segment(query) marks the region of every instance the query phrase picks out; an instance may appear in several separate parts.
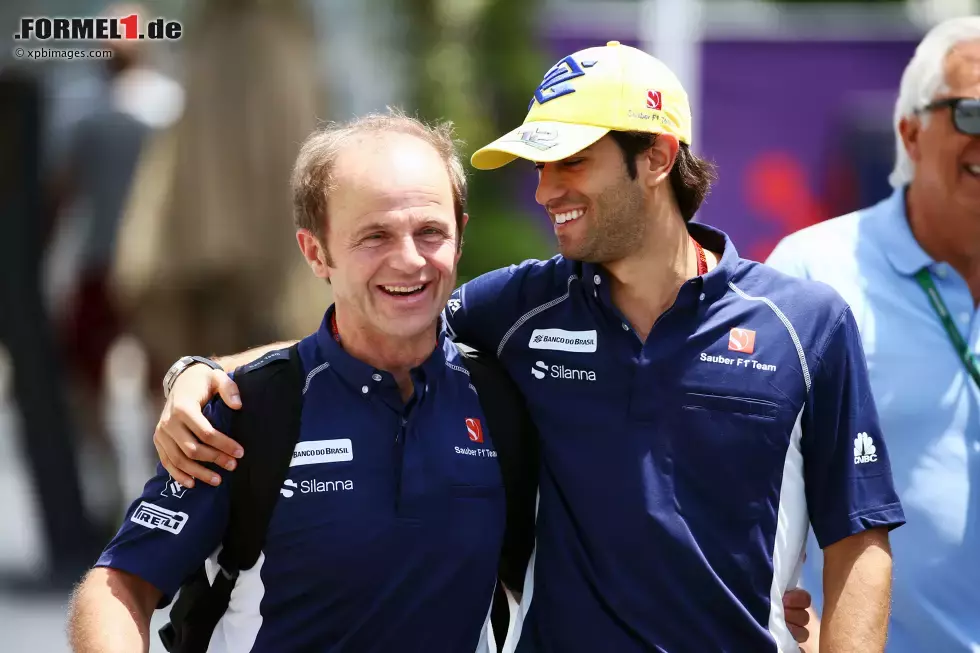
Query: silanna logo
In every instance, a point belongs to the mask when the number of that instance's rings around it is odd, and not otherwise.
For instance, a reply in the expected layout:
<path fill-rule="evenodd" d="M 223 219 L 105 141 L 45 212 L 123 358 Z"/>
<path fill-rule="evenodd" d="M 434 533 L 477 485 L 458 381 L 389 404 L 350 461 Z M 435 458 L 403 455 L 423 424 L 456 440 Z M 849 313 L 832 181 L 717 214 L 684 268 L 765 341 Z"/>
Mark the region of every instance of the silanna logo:
<path fill-rule="evenodd" d="M 568 368 L 561 364 L 555 365 L 549 365 L 542 361 L 536 361 L 533 367 L 531 368 L 532 374 L 536 379 L 543 379 L 547 376 L 557 379 L 574 380 L 583 380 L 591 382 L 596 381 L 596 373 L 592 370 L 578 369 Z"/>
<path fill-rule="evenodd" d="M 290 498 L 294 496 L 296 489 L 302 494 L 316 494 L 343 491 L 350 491 L 354 489 L 354 483 L 350 480 L 345 480 L 323 481 L 315 479 L 304 479 L 298 484 L 294 481 L 290 479 L 286 479 L 280 489 L 280 494 L 285 498 Z"/>

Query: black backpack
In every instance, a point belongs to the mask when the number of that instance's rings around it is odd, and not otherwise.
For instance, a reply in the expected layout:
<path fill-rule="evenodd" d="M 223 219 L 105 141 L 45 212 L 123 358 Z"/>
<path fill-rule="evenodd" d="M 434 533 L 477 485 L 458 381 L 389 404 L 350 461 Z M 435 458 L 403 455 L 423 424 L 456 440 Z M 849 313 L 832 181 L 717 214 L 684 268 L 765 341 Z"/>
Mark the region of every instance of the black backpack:
<path fill-rule="evenodd" d="M 235 472 L 230 475 L 231 493 L 229 521 L 217 559 L 220 569 L 212 585 L 209 581 L 203 565 L 182 585 L 170 613 L 170 622 L 160 629 L 160 637 L 169 653 L 205 653 L 214 629 L 229 604 L 230 595 L 240 572 L 254 566 L 264 545 L 267 529 L 299 435 L 305 377 L 296 345 L 270 353 L 236 371 L 235 377 L 242 399 L 242 409 L 233 412 L 228 435 L 243 445 L 245 452 Z M 538 435 L 519 390 L 496 359 L 463 345 L 458 345 L 483 409 L 501 468 L 506 495 L 507 523 L 498 577 L 509 588 L 522 592 L 525 574 L 534 543 L 538 466 Z M 509 608 L 499 582 L 490 614 L 496 640 L 502 643 L 509 621 Z"/>

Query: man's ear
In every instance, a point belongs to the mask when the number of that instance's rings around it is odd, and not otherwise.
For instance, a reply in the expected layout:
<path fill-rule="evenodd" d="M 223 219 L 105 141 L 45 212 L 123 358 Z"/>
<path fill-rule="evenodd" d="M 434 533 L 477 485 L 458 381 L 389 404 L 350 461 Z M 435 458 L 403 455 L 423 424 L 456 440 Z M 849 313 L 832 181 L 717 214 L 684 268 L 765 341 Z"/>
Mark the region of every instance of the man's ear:
<path fill-rule="evenodd" d="M 658 134 L 654 142 L 649 148 L 638 155 L 637 168 L 639 181 L 647 188 L 652 188 L 666 181 L 673 166 L 679 150 L 679 140 L 671 134 Z"/>
<path fill-rule="evenodd" d="M 917 117 L 903 117 L 899 123 L 899 133 L 902 139 L 904 147 L 909 157 L 914 163 L 918 163 L 921 157 L 921 153 L 919 145 L 919 139 L 922 129 L 922 125 L 921 120 Z"/>
<path fill-rule="evenodd" d="M 464 213 L 461 221 L 459 234 L 457 236 L 457 250 L 455 259 L 457 264 L 461 256 L 465 230 L 465 228 L 468 223 L 469 217 L 467 213 Z"/>
<path fill-rule="evenodd" d="M 314 273 L 318 278 L 329 279 L 329 271 L 330 263 L 325 246 L 312 232 L 306 229 L 299 229 L 296 233 L 297 242 L 304 257 Z"/>

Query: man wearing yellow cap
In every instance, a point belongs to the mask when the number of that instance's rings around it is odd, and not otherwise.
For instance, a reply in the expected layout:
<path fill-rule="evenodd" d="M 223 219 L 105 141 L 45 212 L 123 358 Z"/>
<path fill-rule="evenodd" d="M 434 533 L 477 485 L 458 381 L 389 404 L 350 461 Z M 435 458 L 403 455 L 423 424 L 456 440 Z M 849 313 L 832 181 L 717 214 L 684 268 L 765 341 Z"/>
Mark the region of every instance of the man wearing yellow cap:
<path fill-rule="evenodd" d="M 891 562 L 887 531 L 904 523 L 869 383 L 859 334 L 846 303 L 827 286 L 792 278 L 740 257 L 725 233 L 691 222 L 711 183 L 711 168 L 691 152 L 691 119 L 686 93 L 668 67 L 641 51 L 614 42 L 565 57 L 549 71 L 536 91 L 524 124 L 473 154 L 473 166 L 487 170 L 520 158 L 535 162 L 539 179 L 535 197 L 552 219 L 561 254 L 547 261 L 529 261 L 484 275 L 455 290 L 443 314 L 456 339 L 497 355 L 524 394 L 540 433 L 542 458 L 535 546 L 516 623 L 502 649 L 524 653 L 691 651 L 797 651 L 787 623 L 783 597 L 796 584 L 808 529 L 812 527 L 825 557 L 822 651 L 882 651 L 888 616 Z M 194 378 L 179 380 L 172 394 L 194 399 L 210 381 L 200 366 Z M 216 451 L 202 446 L 197 458 L 213 461 Z"/>

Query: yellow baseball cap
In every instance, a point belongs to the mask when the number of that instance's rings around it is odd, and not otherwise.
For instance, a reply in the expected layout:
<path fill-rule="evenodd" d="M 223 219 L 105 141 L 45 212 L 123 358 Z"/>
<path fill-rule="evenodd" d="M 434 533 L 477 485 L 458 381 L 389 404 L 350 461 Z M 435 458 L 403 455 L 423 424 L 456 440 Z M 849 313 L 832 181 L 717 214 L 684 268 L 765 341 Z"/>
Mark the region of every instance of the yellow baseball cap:
<path fill-rule="evenodd" d="M 475 169 L 497 169 L 519 157 L 538 162 L 552 162 L 566 158 L 593 144 L 610 131 L 626 131 L 674 134 L 681 142 L 691 145 L 691 114 L 687 94 L 673 72 L 663 62 L 640 50 L 611 40 L 604 46 L 585 49 L 565 57 L 549 70 L 536 90 L 523 124 L 473 154 L 471 161 Z"/>

